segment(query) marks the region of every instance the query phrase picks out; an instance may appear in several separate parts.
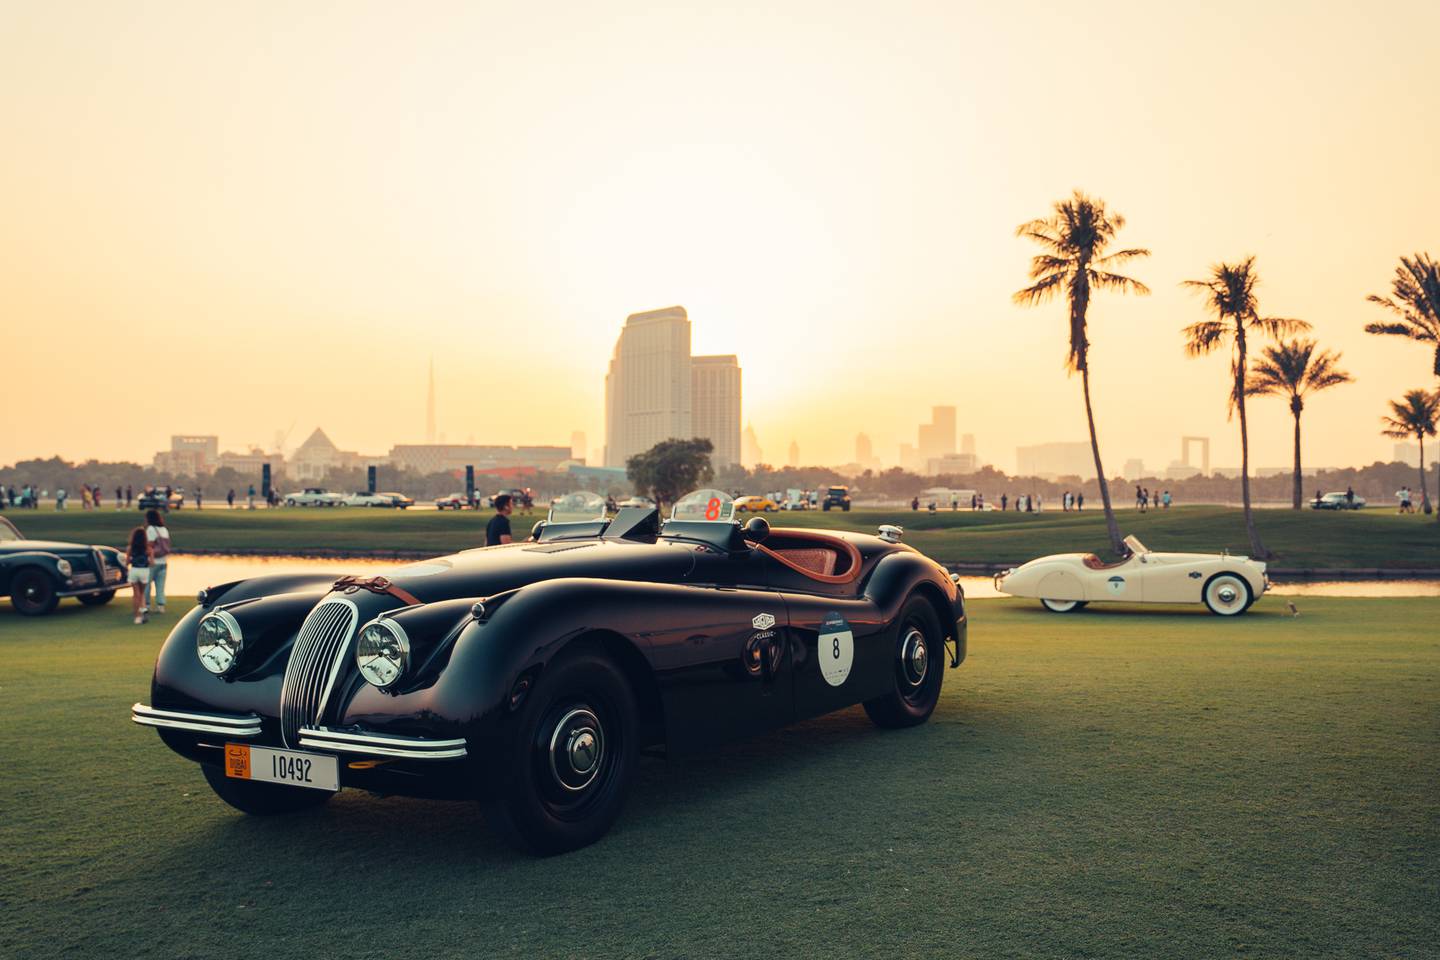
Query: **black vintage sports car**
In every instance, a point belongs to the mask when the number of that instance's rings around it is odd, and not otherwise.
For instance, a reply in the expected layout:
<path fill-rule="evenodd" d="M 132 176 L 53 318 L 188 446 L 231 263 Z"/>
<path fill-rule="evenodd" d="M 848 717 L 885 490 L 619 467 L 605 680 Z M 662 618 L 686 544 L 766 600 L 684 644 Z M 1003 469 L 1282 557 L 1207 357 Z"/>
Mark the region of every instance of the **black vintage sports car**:
<path fill-rule="evenodd" d="M 664 523 L 655 508 L 626 508 L 606 521 L 603 501 L 589 493 L 561 497 L 528 541 L 472 550 L 399 568 L 390 577 L 270 576 L 212 587 L 172 631 L 157 660 L 150 705 L 133 705 L 132 720 L 155 728 L 171 749 L 198 762 L 215 793 L 246 814 L 274 814 L 321 805 L 343 786 L 411 796 L 479 799 L 497 829 L 524 848 L 543 855 L 573 849 L 602 837 L 618 814 L 643 748 L 690 751 L 858 704 L 883 728 L 924 723 L 940 696 L 945 662 L 957 667 L 967 652 L 964 594 L 944 569 L 900 541 L 900 529 L 886 526 L 879 536 L 770 528 L 762 517 L 740 526 L 727 494 L 707 490 L 681 500 Z"/>
<path fill-rule="evenodd" d="M 127 571 L 120 551 L 110 547 L 61 542 L 27 540 L 9 519 L 0 516 L 0 596 L 8 594 L 16 611 L 24 615 L 36 616 L 51 613 L 63 597 L 75 597 L 88 606 L 108 603 L 126 580 Z"/>

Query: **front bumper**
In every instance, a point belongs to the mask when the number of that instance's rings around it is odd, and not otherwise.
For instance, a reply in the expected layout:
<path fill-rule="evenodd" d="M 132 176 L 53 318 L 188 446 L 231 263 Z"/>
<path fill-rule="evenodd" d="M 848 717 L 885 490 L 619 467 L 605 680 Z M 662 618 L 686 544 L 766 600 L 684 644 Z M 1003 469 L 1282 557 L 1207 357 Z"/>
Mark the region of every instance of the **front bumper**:
<path fill-rule="evenodd" d="M 465 739 L 436 739 L 369 732 L 360 729 L 338 730 L 322 727 L 301 727 L 300 747 L 315 750 L 380 758 L 395 758 L 417 760 L 451 760 L 465 758 L 468 752 Z M 194 711 L 164 710 L 137 703 L 132 706 L 132 721 L 141 725 L 158 728 L 216 735 L 233 740 L 251 739 L 262 733 L 262 717 L 253 713 L 237 715 Z"/>
<path fill-rule="evenodd" d="M 220 735 L 240 739 L 258 736 L 261 732 L 261 717 L 253 713 L 241 715 L 158 709 L 136 702 L 132 707 L 132 721 L 141 725 L 159 728 Z"/>

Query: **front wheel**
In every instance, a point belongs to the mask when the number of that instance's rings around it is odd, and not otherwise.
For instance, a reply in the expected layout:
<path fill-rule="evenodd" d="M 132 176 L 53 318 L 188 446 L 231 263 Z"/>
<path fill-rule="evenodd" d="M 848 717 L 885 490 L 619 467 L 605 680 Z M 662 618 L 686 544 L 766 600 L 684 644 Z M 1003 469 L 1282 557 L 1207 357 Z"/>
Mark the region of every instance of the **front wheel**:
<path fill-rule="evenodd" d="M 108 590 L 101 593 L 82 595 L 78 598 L 82 604 L 89 606 L 100 606 L 108 603 L 115 597 L 115 590 Z"/>
<path fill-rule="evenodd" d="M 1222 573 L 1214 576 L 1206 583 L 1202 594 L 1203 600 L 1212 613 L 1222 616 L 1234 616 L 1244 613 L 1249 607 L 1253 600 L 1250 586 L 1244 578 L 1232 573 Z"/>
<path fill-rule="evenodd" d="M 29 568 L 21 571 L 14 576 L 11 585 L 11 600 L 16 612 L 26 616 L 40 616 L 52 612 L 58 604 L 58 598 L 54 583 L 50 576 L 40 569 Z"/>
<path fill-rule="evenodd" d="M 321 806 L 335 796 L 331 791 L 289 786 L 227 777 L 222 767 L 202 763 L 203 773 L 212 790 L 228 805 L 248 815 L 264 816 L 290 813 Z"/>
<path fill-rule="evenodd" d="M 292 498 L 287 498 L 285 502 L 287 507 L 294 507 L 297 505 L 296 501 Z"/>
<path fill-rule="evenodd" d="M 1043 607 L 1047 610 L 1054 613 L 1067 613 L 1079 611 L 1087 605 L 1087 601 L 1065 600 L 1057 600 L 1042 598 L 1041 601 Z"/>
<path fill-rule="evenodd" d="M 885 728 L 904 728 L 925 722 L 934 710 L 940 695 L 944 671 L 944 634 L 938 617 L 933 607 L 923 596 L 912 596 L 902 610 L 893 664 L 893 690 L 863 703 L 866 713 L 876 725 Z"/>
<path fill-rule="evenodd" d="M 634 697 L 625 676 L 612 660 L 595 650 L 586 649 L 566 654 L 543 671 L 534 689 L 505 732 L 495 791 L 485 804 L 487 818 L 497 830 L 522 849 L 545 857 L 592 844 L 607 832 L 619 814 L 638 763 L 639 722 Z"/>

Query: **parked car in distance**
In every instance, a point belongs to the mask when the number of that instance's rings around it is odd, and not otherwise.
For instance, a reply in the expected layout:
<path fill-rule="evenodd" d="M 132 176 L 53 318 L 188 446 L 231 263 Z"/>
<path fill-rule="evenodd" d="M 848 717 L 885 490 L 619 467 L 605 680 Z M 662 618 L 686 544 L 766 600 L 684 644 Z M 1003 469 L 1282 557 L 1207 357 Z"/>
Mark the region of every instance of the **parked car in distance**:
<path fill-rule="evenodd" d="M 434 504 L 437 510 L 444 510 L 448 509 L 459 510 L 466 508 L 470 506 L 470 502 L 464 491 L 438 497 L 434 500 Z"/>
<path fill-rule="evenodd" d="M 798 488 L 790 488 L 785 491 L 785 495 L 781 506 L 781 510 L 807 510 L 811 508 L 810 495 L 805 491 Z"/>
<path fill-rule="evenodd" d="M 666 521 L 655 507 L 629 508 L 607 519 L 604 498 L 584 491 L 557 499 L 557 510 L 526 540 L 397 567 L 388 576 L 274 575 L 216 586 L 173 628 L 154 665 L 150 702 L 131 706 L 133 722 L 155 728 L 166 746 L 197 765 L 220 800 L 249 815 L 276 815 L 320 807 L 345 787 L 385 794 L 478 802 L 498 833 L 531 853 L 554 854 L 593 843 L 611 828 L 633 784 L 665 775 L 637 770 L 640 753 L 659 747 L 676 757 L 861 704 L 876 726 L 899 729 L 924 724 L 937 706 L 946 672 L 966 659 L 968 622 L 959 581 L 912 547 L 876 535 L 773 528 L 760 516 L 741 526 L 726 493 L 704 489 L 677 502 Z M 287 832 L 287 856 L 323 855 L 327 838 L 304 828 Z M 945 738 L 909 736 L 893 746 L 916 765 Z M 406 808 L 396 812 L 410 833 L 428 829 L 426 814 Z M 811 762 L 847 763 L 840 752 L 827 749 Z"/>
<path fill-rule="evenodd" d="M 1311 502 L 1312 509 L 1323 510 L 1358 510 L 1363 508 L 1366 503 L 1365 499 L 1357 495 L 1347 496 L 1346 492 L 1330 492 Z"/>
<path fill-rule="evenodd" d="M 0 596 L 8 595 L 16 612 L 30 617 L 51 613 L 63 597 L 75 597 L 83 604 L 93 606 L 107 604 L 126 581 L 127 571 L 121 551 L 112 547 L 63 542 L 28 540 L 11 521 L 0 515 Z"/>
<path fill-rule="evenodd" d="M 848 512 L 851 507 L 851 499 L 848 487 L 841 485 L 832 485 L 824 489 L 824 496 L 822 502 L 822 511 L 829 511 L 832 507 Z"/>
<path fill-rule="evenodd" d="M 1215 614 L 1227 617 L 1244 613 L 1269 587 L 1265 563 L 1242 556 L 1189 553 L 1153 553 L 1132 535 L 1124 539 L 1130 555 L 1113 563 L 1105 563 L 1092 552 L 1044 556 L 995 576 L 995 587 L 1010 596 L 1038 598 L 1045 609 L 1055 613 L 1072 613 L 1095 601 L 1159 603 L 1203 603 Z"/>
<path fill-rule="evenodd" d="M 291 507 L 301 506 L 306 507 L 333 507 L 341 503 L 344 499 L 340 494 L 328 492 L 322 488 L 306 488 L 302 491 L 288 494 L 284 499 L 285 505 Z"/>
<path fill-rule="evenodd" d="M 512 488 L 508 489 L 502 489 L 491 495 L 486 500 L 486 506 L 494 508 L 496 498 L 502 495 L 509 495 L 516 509 L 518 509 L 522 504 L 526 491 L 521 488 Z"/>
<path fill-rule="evenodd" d="M 734 500 L 734 508 L 736 513 L 751 512 L 773 512 L 779 509 L 779 504 L 768 496 L 762 495 L 740 496 Z"/>
<path fill-rule="evenodd" d="M 356 506 L 364 507 L 406 509 L 414 503 L 413 499 L 399 493 L 391 492 L 381 492 L 373 493 L 360 491 L 347 496 L 336 505 L 346 507 Z"/>
<path fill-rule="evenodd" d="M 617 508 L 638 507 L 652 507 L 656 506 L 655 502 L 652 498 L 636 495 L 617 502 Z"/>
<path fill-rule="evenodd" d="M 184 504 L 184 496 L 182 491 L 173 489 L 167 494 L 164 488 L 156 489 L 152 488 L 141 493 L 137 498 L 137 505 L 140 510 L 157 509 L 164 511 L 183 509 Z"/>

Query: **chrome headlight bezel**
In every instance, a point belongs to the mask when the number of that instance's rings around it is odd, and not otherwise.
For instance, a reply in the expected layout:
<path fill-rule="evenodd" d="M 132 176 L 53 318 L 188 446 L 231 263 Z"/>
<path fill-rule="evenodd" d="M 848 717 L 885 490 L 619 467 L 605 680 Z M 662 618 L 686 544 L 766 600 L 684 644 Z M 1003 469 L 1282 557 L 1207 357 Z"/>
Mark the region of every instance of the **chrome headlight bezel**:
<path fill-rule="evenodd" d="M 243 633 L 236 618 L 226 610 L 215 610 L 202 617 L 196 628 L 196 654 L 202 665 L 207 671 L 217 676 L 224 676 L 232 671 L 239 660 L 244 648 Z M 207 652 L 215 654 L 207 660 Z M 214 632 L 217 627 L 223 632 Z"/>
<path fill-rule="evenodd" d="M 59 558 L 56 562 L 56 571 L 63 577 L 69 578 L 73 571 L 73 566 L 69 561 L 63 558 Z"/>
<path fill-rule="evenodd" d="M 405 677 L 410 667 L 411 645 L 407 634 L 401 625 L 392 619 L 382 617 L 371 621 L 363 626 L 357 634 L 355 649 L 355 663 L 362 677 L 373 686 L 382 690 L 389 689 Z"/>

